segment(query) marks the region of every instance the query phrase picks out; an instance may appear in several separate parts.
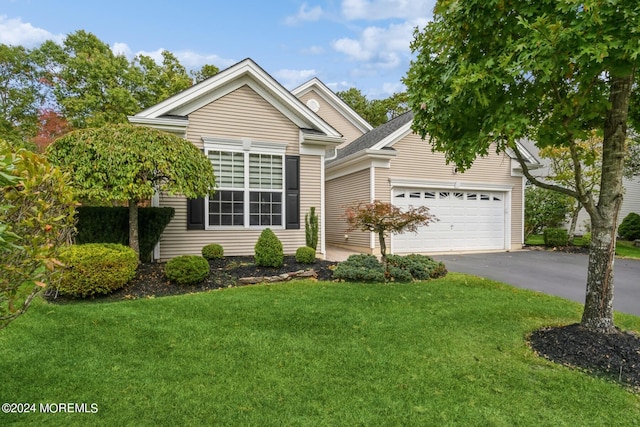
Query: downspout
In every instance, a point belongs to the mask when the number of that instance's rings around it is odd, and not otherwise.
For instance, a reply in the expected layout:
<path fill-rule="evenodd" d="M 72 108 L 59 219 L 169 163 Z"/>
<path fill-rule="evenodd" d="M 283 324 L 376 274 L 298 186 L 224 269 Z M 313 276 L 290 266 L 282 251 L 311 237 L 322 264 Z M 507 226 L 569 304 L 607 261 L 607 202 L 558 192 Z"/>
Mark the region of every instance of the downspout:
<path fill-rule="evenodd" d="M 320 226 L 321 227 L 320 234 L 320 250 L 323 259 L 326 259 L 325 224 L 326 211 L 325 196 L 325 156 L 321 155 L 321 177 L 320 208 L 321 215 Z"/>

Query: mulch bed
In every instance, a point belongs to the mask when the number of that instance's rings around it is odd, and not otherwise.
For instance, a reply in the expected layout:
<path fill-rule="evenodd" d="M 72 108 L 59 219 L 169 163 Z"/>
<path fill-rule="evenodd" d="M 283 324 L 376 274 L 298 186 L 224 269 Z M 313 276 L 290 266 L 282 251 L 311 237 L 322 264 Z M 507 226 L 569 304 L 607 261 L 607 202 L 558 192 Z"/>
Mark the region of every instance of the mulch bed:
<path fill-rule="evenodd" d="M 629 332 L 624 332 L 617 329 L 612 333 L 608 334 L 591 331 L 577 324 L 567 326 L 543 328 L 532 333 L 529 339 L 529 343 L 534 351 L 541 356 L 560 364 L 585 370 L 590 373 L 611 379 L 627 386 L 636 392 L 640 392 L 640 336 Z"/>
<path fill-rule="evenodd" d="M 584 370 L 595 375 L 605 376 L 626 386 L 635 392 L 640 392 L 640 336 L 617 330 L 611 334 L 602 334 L 590 331 L 576 324 L 567 326 L 543 328 L 532 333 L 529 338 L 530 347 L 539 355 L 557 363 Z M 98 302 L 108 302 L 141 298 L 148 298 L 193 293 L 240 286 L 239 278 L 246 277 L 274 276 L 286 273 L 312 269 L 316 272 L 318 280 L 331 280 L 336 262 L 318 260 L 312 265 L 297 263 L 294 256 L 286 256 L 283 267 L 277 269 L 256 266 L 252 257 L 226 257 L 222 260 L 210 260 L 211 275 L 198 285 L 180 286 L 172 283 L 165 277 L 162 263 L 144 263 L 139 266 L 135 278 L 123 288 L 109 295 L 94 297 L 88 300 Z M 84 301 L 88 299 L 75 299 L 62 296 L 45 295 L 49 301 L 57 303 L 70 303 L 76 301 Z M 556 249 L 563 252 L 578 252 L 582 248 L 569 247 Z M 527 247 L 533 250 L 549 250 L 542 247 Z"/>
<path fill-rule="evenodd" d="M 640 392 L 640 336 L 617 329 L 609 334 L 600 333 L 589 330 L 577 324 L 564 326 L 543 328 L 532 333 L 529 339 L 530 346 L 537 354 L 559 364 L 583 370 L 592 374 L 602 376 L 618 382 L 628 387 L 633 391 Z M 576 246 L 571 246 L 552 248 L 534 245 L 527 245 L 525 249 L 541 251 L 554 251 L 568 253 L 588 254 L 588 247 Z"/>
<path fill-rule="evenodd" d="M 336 263 L 331 261 L 319 260 L 312 264 L 302 264 L 297 262 L 294 256 L 285 256 L 283 267 L 277 268 L 255 266 L 253 257 L 226 257 L 221 260 L 209 260 L 211 274 L 201 283 L 196 285 L 182 286 L 170 282 L 164 274 L 164 263 L 143 263 L 138 266 L 135 278 L 122 288 L 108 295 L 100 295 L 89 298 L 72 298 L 60 295 L 48 294 L 44 296 L 51 302 L 62 303 L 91 300 L 97 302 L 106 302 L 132 299 L 158 297 L 194 293 L 239 286 L 246 286 L 239 283 L 239 279 L 245 277 L 277 276 L 282 274 L 313 269 L 317 274 L 316 279 L 321 280 L 331 280 Z"/>

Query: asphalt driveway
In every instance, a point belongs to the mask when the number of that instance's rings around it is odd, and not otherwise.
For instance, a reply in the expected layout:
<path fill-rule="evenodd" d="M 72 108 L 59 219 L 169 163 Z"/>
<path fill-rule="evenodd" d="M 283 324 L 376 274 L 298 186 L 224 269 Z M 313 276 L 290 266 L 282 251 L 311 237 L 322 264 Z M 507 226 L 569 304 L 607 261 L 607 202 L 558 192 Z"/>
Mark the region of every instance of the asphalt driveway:
<path fill-rule="evenodd" d="M 515 252 L 461 254 L 455 255 L 435 255 L 433 258 L 444 262 L 449 271 L 466 273 L 488 278 L 526 289 L 534 290 L 584 303 L 586 284 L 588 256 L 583 254 L 572 254 L 557 252 L 524 250 Z M 616 258 L 614 265 L 614 310 L 634 314 L 640 316 L 640 260 L 632 260 Z"/>

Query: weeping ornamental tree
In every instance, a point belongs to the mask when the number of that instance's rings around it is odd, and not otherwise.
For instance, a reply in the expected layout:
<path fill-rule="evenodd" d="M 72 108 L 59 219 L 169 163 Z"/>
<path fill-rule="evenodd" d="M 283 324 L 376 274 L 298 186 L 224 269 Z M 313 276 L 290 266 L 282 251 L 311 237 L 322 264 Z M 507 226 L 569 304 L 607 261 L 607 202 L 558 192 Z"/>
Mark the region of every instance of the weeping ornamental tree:
<path fill-rule="evenodd" d="M 627 154 L 627 128 L 630 123 L 630 104 L 640 101 L 636 71 L 640 61 L 640 7 L 637 2 L 617 0 L 555 0 L 551 1 L 485 0 L 441 0 L 436 3 L 433 21 L 422 30 L 416 30 L 412 48 L 415 55 L 405 80 L 408 90 L 409 103 L 415 114 L 413 129 L 462 170 L 469 168 L 477 156 L 487 155 L 490 150 L 514 152 L 529 180 L 539 186 L 566 194 L 579 200 L 590 216 L 592 230 L 585 303 L 581 324 L 594 331 L 613 332 L 613 270 L 618 212 L 623 198 L 622 183 L 624 161 Z M 539 147 L 565 147 L 573 159 L 573 188 L 554 183 L 541 182 L 529 174 L 516 141 L 527 137 Z M 588 138 L 594 128 L 602 137 L 602 164 L 598 195 L 589 192 L 584 182 L 577 142 Z"/>
<path fill-rule="evenodd" d="M 71 171 L 73 188 L 78 198 L 103 202 L 108 201 L 127 202 L 129 209 L 129 246 L 139 254 L 138 205 L 141 201 L 150 199 L 158 191 L 194 198 L 206 196 L 211 188 L 215 188 L 215 179 L 211 163 L 201 151 L 188 141 L 179 137 L 159 130 L 126 124 L 112 124 L 100 128 L 76 130 L 56 140 L 47 150 L 49 161 Z"/>

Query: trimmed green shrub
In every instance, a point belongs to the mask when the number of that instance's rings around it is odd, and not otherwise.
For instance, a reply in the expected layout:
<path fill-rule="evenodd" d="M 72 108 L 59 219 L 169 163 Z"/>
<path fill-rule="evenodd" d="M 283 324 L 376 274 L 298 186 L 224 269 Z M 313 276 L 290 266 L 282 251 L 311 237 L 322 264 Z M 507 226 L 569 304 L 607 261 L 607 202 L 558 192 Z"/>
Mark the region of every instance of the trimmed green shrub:
<path fill-rule="evenodd" d="M 319 224 L 318 217 L 315 212 L 315 207 L 311 207 L 309 213 L 305 215 L 305 240 L 306 246 L 310 247 L 315 250 L 317 249 Z"/>
<path fill-rule="evenodd" d="M 204 280 L 209 275 L 210 267 L 208 262 L 204 257 L 195 255 L 182 255 L 168 261 L 165 266 L 165 274 L 169 280 L 173 281 L 180 285 L 190 285 L 198 283 Z"/>
<path fill-rule="evenodd" d="M 585 233 L 584 233 L 582 237 L 582 246 L 587 247 L 589 247 L 591 243 L 592 234 L 589 232 Z"/>
<path fill-rule="evenodd" d="M 543 233 L 544 245 L 549 247 L 568 246 L 568 233 L 566 229 L 556 228 L 545 228 Z"/>
<path fill-rule="evenodd" d="M 384 267 L 375 256 L 368 254 L 355 254 L 349 256 L 347 260 L 339 263 L 332 276 L 336 279 L 357 282 L 381 282 L 385 281 L 385 271 Z"/>
<path fill-rule="evenodd" d="M 94 243 L 118 243 L 125 246 L 129 244 L 128 217 L 128 207 L 106 207 L 82 206 L 77 208 L 77 233 L 74 240 L 79 244 Z M 169 207 L 148 207 L 139 209 L 139 216 L 138 220 L 140 247 L 140 260 L 146 262 L 150 260 L 153 249 L 165 228 L 174 216 L 175 210 Z"/>
<path fill-rule="evenodd" d="M 284 262 L 284 258 L 283 247 L 281 242 L 270 228 L 266 228 L 262 232 L 254 248 L 255 252 L 255 263 L 259 266 L 273 267 L 278 268 L 282 266 Z"/>
<path fill-rule="evenodd" d="M 316 259 L 316 251 L 312 247 L 305 246 L 299 247 L 296 251 L 295 258 L 297 262 L 305 264 L 313 264 Z"/>
<path fill-rule="evenodd" d="M 399 281 L 420 280 L 426 280 L 445 276 L 447 273 L 444 263 L 436 261 L 429 256 L 416 254 L 411 254 L 406 256 L 390 255 L 386 257 L 387 269 L 387 277 L 391 280 Z"/>
<path fill-rule="evenodd" d="M 369 282 L 381 282 L 385 281 L 404 282 L 409 282 L 413 280 L 427 280 L 442 277 L 448 273 L 444 263 L 433 260 L 431 257 L 423 255 L 413 254 L 405 256 L 393 255 L 388 255 L 385 259 L 385 263 L 380 263 L 375 256 L 366 254 L 358 254 L 356 255 L 351 255 L 346 261 L 339 263 L 334 272 L 333 277 L 337 279 L 348 281 Z"/>
<path fill-rule="evenodd" d="M 640 238 L 640 215 L 636 213 L 631 212 L 624 218 L 618 229 L 618 234 L 622 240 L 627 240 L 632 241 Z"/>
<path fill-rule="evenodd" d="M 100 294 L 107 294 L 121 288 L 129 282 L 135 275 L 138 264 L 138 257 L 132 249 L 123 245 L 110 243 L 91 243 L 93 244 L 72 245 L 62 251 L 59 258 L 65 265 L 60 282 L 57 289 L 60 294 L 69 295 L 75 297 L 85 297 Z"/>
<path fill-rule="evenodd" d="M 202 249 L 202 256 L 206 259 L 210 260 L 215 259 L 224 259 L 224 251 L 222 245 L 213 243 L 205 246 Z"/>

